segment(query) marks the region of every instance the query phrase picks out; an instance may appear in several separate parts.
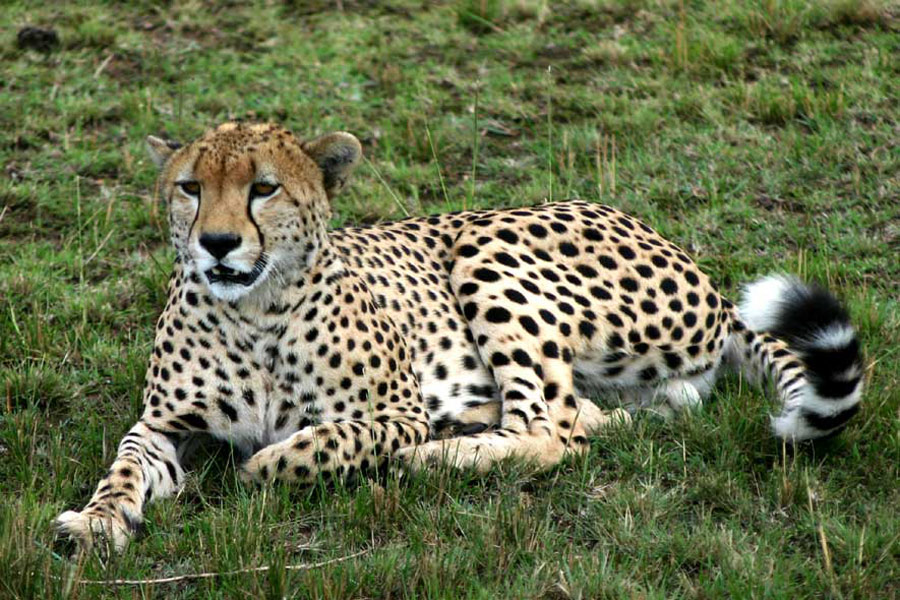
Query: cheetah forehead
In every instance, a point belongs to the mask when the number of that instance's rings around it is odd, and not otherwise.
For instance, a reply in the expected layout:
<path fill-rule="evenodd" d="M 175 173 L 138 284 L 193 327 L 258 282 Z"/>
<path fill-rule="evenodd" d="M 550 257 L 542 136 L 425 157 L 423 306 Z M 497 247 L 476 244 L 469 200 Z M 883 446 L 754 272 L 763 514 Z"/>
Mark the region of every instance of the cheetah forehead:
<path fill-rule="evenodd" d="M 207 132 L 181 149 L 170 164 L 166 178 L 171 182 L 201 176 L 217 179 L 225 178 L 239 180 L 252 178 L 265 180 L 272 179 L 276 170 L 290 180 L 306 181 L 319 178 L 314 162 L 304 150 L 302 143 L 290 130 L 272 123 L 256 123 L 226 122 Z"/>
<path fill-rule="evenodd" d="M 192 144 L 198 154 L 212 161 L 225 162 L 233 160 L 265 150 L 274 157 L 293 158 L 303 153 L 300 141 L 288 130 L 275 124 L 248 124 L 227 122 L 206 133 Z"/>
<path fill-rule="evenodd" d="M 251 152 L 257 149 L 262 144 L 273 142 L 280 147 L 280 143 L 294 147 L 300 148 L 299 140 L 288 129 L 273 123 L 254 123 L 226 122 L 207 132 L 197 140 L 198 144 L 206 147 L 211 151 L 224 153 L 235 152 Z"/>

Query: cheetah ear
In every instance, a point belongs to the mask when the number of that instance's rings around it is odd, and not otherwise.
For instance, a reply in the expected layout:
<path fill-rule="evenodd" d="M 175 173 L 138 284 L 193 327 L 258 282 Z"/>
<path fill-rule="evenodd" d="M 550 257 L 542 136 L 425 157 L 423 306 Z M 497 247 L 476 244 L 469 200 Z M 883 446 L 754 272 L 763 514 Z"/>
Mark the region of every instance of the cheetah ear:
<path fill-rule="evenodd" d="M 362 158 L 362 148 L 358 139 L 351 134 L 344 132 L 336 132 L 302 143 L 303 150 L 317 163 L 323 174 L 323 181 L 326 192 L 330 198 L 335 196 L 345 185 L 350 175 Z"/>
<path fill-rule="evenodd" d="M 183 145 L 178 142 L 164 139 L 151 135 L 146 138 L 146 145 L 151 158 L 157 167 L 161 168 L 171 156 L 177 150 Z"/>

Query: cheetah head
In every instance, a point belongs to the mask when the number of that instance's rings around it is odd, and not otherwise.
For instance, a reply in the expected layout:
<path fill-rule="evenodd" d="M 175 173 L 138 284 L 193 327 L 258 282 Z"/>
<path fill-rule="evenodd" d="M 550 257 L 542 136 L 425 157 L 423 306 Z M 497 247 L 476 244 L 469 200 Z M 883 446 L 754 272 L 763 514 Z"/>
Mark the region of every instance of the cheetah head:
<path fill-rule="evenodd" d="M 311 264 L 324 241 L 331 212 L 330 200 L 344 185 L 361 158 L 361 145 L 353 135 L 341 132 L 329 134 L 307 142 L 300 141 L 284 128 L 267 124 L 225 123 L 189 144 L 182 145 L 151 136 L 146 140 L 151 156 L 160 169 L 159 190 L 168 207 L 172 242 L 187 274 L 197 274 L 208 286 L 213 295 L 225 301 L 237 301 L 268 281 L 276 281 Z"/>

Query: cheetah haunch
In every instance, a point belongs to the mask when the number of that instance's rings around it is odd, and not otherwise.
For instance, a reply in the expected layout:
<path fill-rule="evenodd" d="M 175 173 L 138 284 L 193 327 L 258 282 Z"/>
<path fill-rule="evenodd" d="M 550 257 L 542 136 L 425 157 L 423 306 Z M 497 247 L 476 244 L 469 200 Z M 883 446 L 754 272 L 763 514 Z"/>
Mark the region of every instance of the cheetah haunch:
<path fill-rule="evenodd" d="M 522 209 L 467 212 L 411 219 L 376 226 L 328 231 L 330 203 L 361 158 L 361 146 L 353 135 L 338 132 L 304 143 L 279 126 L 226 123 L 185 147 L 150 137 L 148 148 L 161 170 L 159 190 L 168 207 L 176 258 L 166 306 L 160 318 L 146 379 L 143 415 L 119 445 L 117 457 L 84 510 L 58 516 L 58 529 L 88 545 L 100 533 L 120 550 L 141 522 L 144 504 L 173 494 L 184 481 L 180 450 L 198 432 L 226 440 L 250 456 L 242 468 L 246 479 L 312 481 L 321 474 L 351 476 L 391 457 L 417 468 L 438 462 L 484 470 L 502 457 L 521 457 L 547 469 L 569 452 L 585 452 L 589 434 L 627 413 L 602 411 L 584 397 L 614 390 L 637 405 L 661 404 L 676 410 L 701 402 L 723 364 L 774 382 L 783 407 L 773 421 L 774 434 L 790 442 L 837 432 L 857 410 L 863 386 L 857 338 L 845 312 L 829 293 L 780 275 L 751 284 L 739 309 L 724 299 L 685 253 L 636 219 L 607 206 L 577 201 Z"/>

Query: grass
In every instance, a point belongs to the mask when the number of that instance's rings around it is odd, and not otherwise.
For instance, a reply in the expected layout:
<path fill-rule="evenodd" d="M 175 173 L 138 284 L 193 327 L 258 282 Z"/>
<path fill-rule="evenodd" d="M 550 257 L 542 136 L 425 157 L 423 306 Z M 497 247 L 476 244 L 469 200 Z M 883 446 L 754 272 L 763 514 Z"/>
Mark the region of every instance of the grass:
<path fill-rule="evenodd" d="M 381 2 L 152 3 L 10 3 L 4 9 L 0 34 L 0 368 L 0 597 L 545 598 L 797 597 L 890 598 L 899 596 L 900 400 L 900 195 L 898 10 L 878 0 L 719 0 L 573 0 L 562 5 L 539 1 Z M 524 205 L 575 196 L 607 202 L 636 214 L 690 251 L 733 298 L 741 282 L 776 269 L 823 280 L 846 300 L 864 341 L 868 378 L 864 410 L 840 438 L 788 452 L 769 436 L 765 395 L 728 378 L 702 412 L 664 423 L 647 417 L 595 440 L 590 454 L 537 477 L 510 463 L 483 477 L 446 472 L 301 493 L 284 487 L 256 493 L 237 483 L 228 449 L 212 449 L 200 459 L 180 498 L 149 507 L 146 535 L 108 563 L 93 555 L 73 564 L 54 543 L 49 521 L 62 510 L 82 506 L 114 453 L 117 441 L 139 414 L 141 383 L 172 258 L 166 239 L 165 209 L 153 201 L 154 172 L 141 141 L 149 133 L 187 139 L 230 117 L 280 121 L 305 136 L 343 128 L 362 138 L 369 161 L 335 208 L 335 224 L 374 221 L 462 208 Z M 271 570 L 131 588 L 78 583 L 75 579 L 148 578 L 259 567 Z M 17 49 L 15 32 L 24 25 L 54 26 L 60 46 L 46 53 Z M 318 569 L 286 570 L 286 565 L 330 560 L 365 550 L 365 555 Z"/>

